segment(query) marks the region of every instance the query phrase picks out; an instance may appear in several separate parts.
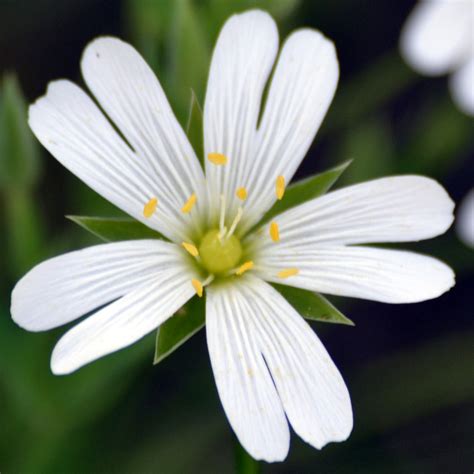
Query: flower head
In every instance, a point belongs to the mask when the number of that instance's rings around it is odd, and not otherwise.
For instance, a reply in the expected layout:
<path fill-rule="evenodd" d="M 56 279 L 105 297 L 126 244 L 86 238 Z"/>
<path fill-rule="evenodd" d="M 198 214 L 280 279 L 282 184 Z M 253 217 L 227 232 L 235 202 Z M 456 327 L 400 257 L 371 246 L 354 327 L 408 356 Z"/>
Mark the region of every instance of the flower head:
<path fill-rule="evenodd" d="M 286 39 L 277 61 L 278 33 L 271 16 L 258 10 L 232 16 L 222 29 L 213 55 L 204 109 L 205 170 L 178 123 L 154 74 L 131 46 L 111 37 L 94 40 L 86 49 L 81 63 L 84 80 L 105 113 L 78 86 L 63 80 L 51 83 L 45 96 L 30 107 L 29 124 L 40 141 L 62 164 L 118 207 L 167 238 L 103 244 L 48 260 L 34 268 L 17 284 L 12 296 L 12 318 L 27 330 L 40 331 L 64 324 L 106 304 L 66 333 L 54 349 L 51 365 L 55 374 L 67 374 L 104 355 L 132 344 L 168 319 L 193 296 L 206 296 L 206 333 L 211 363 L 223 407 L 239 441 L 254 458 L 272 461 L 285 459 L 289 446 L 289 422 L 298 435 L 315 447 L 346 439 L 352 428 L 352 413 L 349 395 L 342 377 L 313 330 L 269 281 L 321 292 L 394 303 L 413 302 L 437 297 L 453 285 L 453 272 L 437 259 L 408 252 L 357 245 L 362 243 L 397 242 L 425 239 L 441 234 L 451 225 L 453 203 L 440 185 L 427 178 L 412 176 L 385 178 L 343 189 L 294 207 L 267 221 L 259 222 L 277 200 L 285 200 L 285 189 L 308 149 L 332 100 L 338 79 L 338 64 L 333 44 L 316 30 L 301 29 Z M 276 60 L 263 111 L 260 115 L 263 94 Z"/>
<path fill-rule="evenodd" d="M 450 87 L 452 95 L 459 108 L 469 115 L 474 115 L 474 0 L 422 0 L 415 8 L 405 24 L 401 37 L 401 51 L 406 61 L 416 70 L 427 75 L 438 75 L 454 72 L 450 81 Z"/>

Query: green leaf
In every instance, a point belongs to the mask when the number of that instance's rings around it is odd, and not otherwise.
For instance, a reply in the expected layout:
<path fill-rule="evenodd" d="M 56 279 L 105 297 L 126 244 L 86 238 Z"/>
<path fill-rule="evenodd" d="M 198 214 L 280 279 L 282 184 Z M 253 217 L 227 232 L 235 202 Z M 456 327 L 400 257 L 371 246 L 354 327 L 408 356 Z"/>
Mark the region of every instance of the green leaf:
<path fill-rule="evenodd" d="M 98 237 L 105 241 L 117 241 L 143 239 L 147 239 L 151 238 L 158 239 L 167 240 L 164 236 L 146 226 L 138 221 L 128 218 L 108 218 L 100 217 L 78 216 L 68 215 L 67 218 Z"/>
<path fill-rule="evenodd" d="M 201 105 L 200 105 L 194 90 L 191 89 L 191 98 L 186 128 L 186 133 L 191 144 L 204 170 L 204 159 L 203 152 L 204 154 L 203 131 L 203 114 Z"/>
<path fill-rule="evenodd" d="M 37 180 L 39 169 L 39 156 L 38 145 L 27 123 L 26 103 L 17 80 L 14 75 L 8 75 L 4 78 L 0 92 L 0 186 L 6 187 L 31 186 Z"/>
<path fill-rule="evenodd" d="M 354 326 L 353 322 L 345 316 L 326 299 L 322 295 L 310 291 L 279 284 L 272 284 L 272 286 L 284 296 L 287 300 L 301 315 L 307 319 L 325 322 L 349 325 Z"/>
<path fill-rule="evenodd" d="M 154 364 L 157 364 L 179 347 L 202 328 L 205 324 L 205 297 L 194 296 L 190 301 L 179 310 L 176 314 L 161 325 L 157 332 L 154 359 Z"/>
<path fill-rule="evenodd" d="M 261 222 L 264 222 L 288 209 L 298 205 L 304 202 L 317 197 L 327 192 L 349 165 L 351 164 L 352 160 L 348 160 L 340 165 L 326 171 L 297 182 L 291 185 L 286 189 L 284 197 L 281 201 L 277 201 L 270 210 L 266 213 Z"/>

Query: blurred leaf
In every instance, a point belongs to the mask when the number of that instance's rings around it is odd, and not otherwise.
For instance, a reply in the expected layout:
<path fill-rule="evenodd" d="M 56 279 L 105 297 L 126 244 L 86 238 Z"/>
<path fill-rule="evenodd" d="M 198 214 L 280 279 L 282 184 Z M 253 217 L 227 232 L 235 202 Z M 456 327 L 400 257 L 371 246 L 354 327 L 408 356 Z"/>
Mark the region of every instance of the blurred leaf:
<path fill-rule="evenodd" d="M 201 164 L 204 170 L 204 159 L 203 126 L 203 112 L 196 95 L 192 89 L 191 92 L 191 99 L 186 127 L 186 133 Z"/>
<path fill-rule="evenodd" d="M 160 362 L 200 330 L 205 324 L 205 297 L 195 296 L 172 317 L 160 326 L 157 332 L 155 349 L 154 364 L 158 364 Z"/>
<path fill-rule="evenodd" d="M 266 213 L 260 222 L 264 222 L 288 209 L 315 198 L 327 192 L 339 177 L 350 164 L 352 160 L 349 160 L 342 164 L 326 171 L 315 175 L 292 184 L 287 188 L 283 199 L 276 202 L 270 210 Z"/>
<path fill-rule="evenodd" d="M 392 133 L 388 122 L 382 116 L 375 119 L 369 119 L 357 124 L 345 133 L 340 145 L 339 157 L 346 156 L 351 156 L 354 160 L 353 164 L 349 170 L 344 175 L 342 179 L 343 183 L 356 183 L 385 176 L 395 172 L 395 153 Z"/>
<path fill-rule="evenodd" d="M 322 295 L 310 291 L 284 285 L 276 284 L 271 284 L 275 289 L 286 298 L 289 303 L 304 317 L 307 319 L 325 322 L 349 325 L 354 326 L 353 322 L 345 316 L 326 299 Z"/>
<path fill-rule="evenodd" d="M 6 75 L 3 80 L 0 92 L 0 187 L 16 187 L 32 185 L 38 177 L 39 167 L 39 155 L 37 142 L 28 126 L 27 119 L 26 103 L 16 77 L 12 75 Z"/>
<path fill-rule="evenodd" d="M 258 461 L 253 458 L 247 452 L 240 444 L 236 438 L 235 443 L 236 471 L 239 474 L 259 474 L 261 471 L 260 466 Z"/>
<path fill-rule="evenodd" d="M 112 218 L 68 215 L 67 218 L 98 237 L 107 242 L 112 241 L 117 241 L 143 239 L 157 239 L 168 240 L 156 231 L 149 228 L 138 221 L 128 218 Z"/>

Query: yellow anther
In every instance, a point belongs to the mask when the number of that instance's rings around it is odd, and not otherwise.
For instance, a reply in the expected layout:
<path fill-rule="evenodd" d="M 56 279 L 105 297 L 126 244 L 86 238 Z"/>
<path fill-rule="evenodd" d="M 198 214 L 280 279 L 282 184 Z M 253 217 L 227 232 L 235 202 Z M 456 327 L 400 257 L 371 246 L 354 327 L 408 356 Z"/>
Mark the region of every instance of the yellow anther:
<path fill-rule="evenodd" d="M 275 221 L 271 222 L 269 229 L 269 233 L 271 238 L 274 242 L 278 242 L 280 240 L 279 229 L 278 225 Z"/>
<path fill-rule="evenodd" d="M 253 268 L 254 264 L 253 265 L 253 261 L 248 261 L 244 263 L 235 271 L 235 274 L 240 276 L 241 275 L 247 271 Z"/>
<path fill-rule="evenodd" d="M 285 192 L 285 180 L 284 176 L 281 175 L 277 177 L 275 185 L 275 190 L 277 199 L 280 200 L 282 199 Z"/>
<path fill-rule="evenodd" d="M 156 210 L 158 203 L 158 201 L 156 197 L 154 197 L 149 200 L 145 205 L 143 210 L 143 214 L 145 218 L 149 218 L 153 215 Z"/>
<path fill-rule="evenodd" d="M 198 297 L 202 297 L 203 293 L 203 287 L 202 283 L 198 280 L 196 279 L 192 279 L 191 282 L 195 290 Z"/>
<path fill-rule="evenodd" d="M 278 272 L 277 276 L 282 279 L 284 279 L 297 275 L 299 272 L 300 271 L 296 268 L 288 268 Z"/>
<path fill-rule="evenodd" d="M 247 199 L 247 191 L 245 187 L 239 187 L 236 192 L 236 196 L 241 200 L 243 201 Z"/>
<path fill-rule="evenodd" d="M 226 164 L 228 160 L 226 156 L 224 154 L 218 153 L 209 153 L 208 156 L 208 160 L 212 163 L 216 165 L 224 165 Z"/>
<path fill-rule="evenodd" d="M 189 198 L 182 208 L 181 211 L 186 214 L 190 212 L 195 204 L 197 200 L 197 198 L 195 194 L 193 193 Z"/>
<path fill-rule="evenodd" d="M 199 254 L 198 250 L 195 245 L 186 242 L 182 242 L 182 245 L 185 250 L 194 257 L 197 257 Z"/>

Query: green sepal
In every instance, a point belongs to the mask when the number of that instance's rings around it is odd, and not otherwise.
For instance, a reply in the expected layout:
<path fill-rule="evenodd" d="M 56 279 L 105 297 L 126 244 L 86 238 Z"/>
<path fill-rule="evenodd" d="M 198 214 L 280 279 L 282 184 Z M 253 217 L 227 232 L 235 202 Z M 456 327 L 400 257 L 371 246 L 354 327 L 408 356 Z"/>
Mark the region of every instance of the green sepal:
<path fill-rule="evenodd" d="M 310 291 L 284 285 L 276 284 L 271 284 L 304 318 L 324 322 L 349 325 L 354 327 L 355 323 L 345 316 L 323 296 L 317 293 Z"/>
<path fill-rule="evenodd" d="M 157 364 L 169 355 L 200 330 L 205 324 L 205 295 L 201 298 L 196 295 L 170 318 L 158 328 L 156 336 L 155 352 L 153 364 Z"/>
<path fill-rule="evenodd" d="M 130 218 L 112 218 L 68 215 L 67 218 L 106 242 L 143 239 L 156 239 L 167 240 L 163 235 L 149 228 L 140 222 Z"/>
<path fill-rule="evenodd" d="M 203 115 L 202 108 L 193 89 L 191 89 L 191 98 L 186 125 L 186 134 L 204 170 L 204 155 L 203 128 Z"/>
<path fill-rule="evenodd" d="M 261 222 L 265 222 L 286 210 L 322 195 L 327 192 L 351 163 L 353 160 L 348 160 L 340 165 L 323 172 L 299 181 L 288 186 L 282 200 L 276 202 L 273 206 L 264 216 Z"/>

